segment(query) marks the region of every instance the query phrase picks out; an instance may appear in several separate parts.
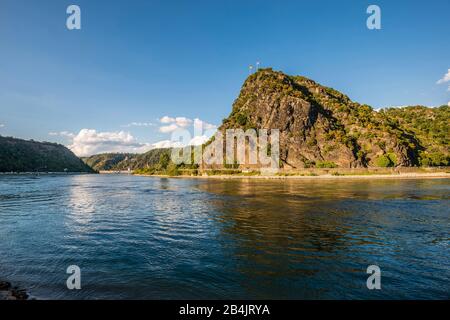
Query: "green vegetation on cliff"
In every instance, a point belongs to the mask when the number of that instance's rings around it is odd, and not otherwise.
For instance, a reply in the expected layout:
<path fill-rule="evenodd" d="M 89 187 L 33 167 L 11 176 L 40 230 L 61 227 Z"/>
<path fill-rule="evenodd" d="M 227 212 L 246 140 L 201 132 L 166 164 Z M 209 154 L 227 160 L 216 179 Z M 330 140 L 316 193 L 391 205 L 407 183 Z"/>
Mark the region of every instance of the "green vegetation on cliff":
<path fill-rule="evenodd" d="M 95 171 L 87 165 L 64 146 L 59 144 L 46 142 L 38 142 L 31 140 L 25 140 L 8 137 L 4 137 L 0 136 L 0 172 L 81 172 L 92 173 Z"/>
<path fill-rule="evenodd" d="M 280 154 L 282 165 L 288 168 L 315 167 L 356 167 L 427 166 L 449 166 L 449 106 L 437 108 L 417 107 L 395 108 L 377 111 L 368 106 L 351 101 L 350 98 L 334 89 L 323 86 L 307 78 L 300 76 L 291 76 L 269 69 L 261 69 L 249 76 L 245 82 L 238 97 L 234 102 L 231 114 L 224 120 L 219 130 L 234 128 L 249 129 L 278 129 L 280 133 Z"/>
<path fill-rule="evenodd" d="M 82 159 L 86 164 L 99 171 L 106 171 L 110 170 L 115 171 L 144 169 L 148 169 L 153 167 L 159 163 L 161 155 L 165 154 L 168 158 L 170 154 L 170 149 L 154 149 L 142 154 L 122 153 L 104 153 L 82 158 Z"/>
<path fill-rule="evenodd" d="M 133 159 L 137 156 L 136 154 L 124 153 L 106 153 L 104 154 L 99 154 L 88 157 L 82 157 L 81 159 L 88 165 L 94 169 L 98 171 L 117 170 L 127 170 L 127 166 L 126 164 L 129 159 Z"/>
<path fill-rule="evenodd" d="M 411 134 L 418 140 L 420 148 L 419 151 L 419 164 L 425 166 L 450 166 L 450 106 L 443 106 L 436 108 L 429 108 L 422 106 L 411 106 L 402 108 L 391 108 L 380 111 L 383 113 Z"/>

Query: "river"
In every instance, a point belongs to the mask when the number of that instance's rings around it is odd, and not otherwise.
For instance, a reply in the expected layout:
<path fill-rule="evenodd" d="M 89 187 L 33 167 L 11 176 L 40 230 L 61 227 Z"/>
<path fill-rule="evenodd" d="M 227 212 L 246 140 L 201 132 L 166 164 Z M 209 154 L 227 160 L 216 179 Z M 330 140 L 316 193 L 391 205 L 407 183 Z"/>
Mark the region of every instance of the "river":
<path fill-rule="evenodd" d="M 264 180 L 175 179 L 126 175 L 0 175 L 0 280 L 6 280 L 26 289 L 34 297 L 41 299 L 445 299 L 450 298 L 450 231 L 450 179 L 384 180 Z M 377 265 L 381 270 L 381 290 L 369 290 L 366 285 L 368 265 Z M 81 290 L 68 290 L 66 268 L 71 265 L 79 266 L 81 271 Z"/>

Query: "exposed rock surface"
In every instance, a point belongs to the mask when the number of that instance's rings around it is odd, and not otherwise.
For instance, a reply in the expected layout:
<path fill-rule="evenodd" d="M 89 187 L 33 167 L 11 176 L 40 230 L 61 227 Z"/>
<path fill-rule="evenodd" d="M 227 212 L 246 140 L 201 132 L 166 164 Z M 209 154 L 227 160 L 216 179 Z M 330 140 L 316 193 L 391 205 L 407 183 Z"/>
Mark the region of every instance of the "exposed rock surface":
<path fill-rule="evenodd" d="M 10 283 L 4 281 L 0 281 L 0 300 L 27 300 L 29 296 L 28 295 L 25 290 L 22 290 L 16 287 L 12 287 Z"/>
<path fill-rule="evenodd" d="M 420 152 L 425 149 L 413 132 L 400 124 L 398 120 L 385 111 L 377 112 L 367 105 L 361 105 L 350 100 L 346 95 L 301 76 L 291 76 L 268 69 L 262 69 L 248 77 L 241 90 L 239 97 L 235 100 L 230 116 L 224 120 L 219 130 L 234 128 L 251 129 L 280 129 L 280 158 L 282 166 L 289 168 L 316 167 L 414 166 L 420 164 Z M 448 140 L 445 140 L 447 153 L 443 157 L 448 160 Z"/>

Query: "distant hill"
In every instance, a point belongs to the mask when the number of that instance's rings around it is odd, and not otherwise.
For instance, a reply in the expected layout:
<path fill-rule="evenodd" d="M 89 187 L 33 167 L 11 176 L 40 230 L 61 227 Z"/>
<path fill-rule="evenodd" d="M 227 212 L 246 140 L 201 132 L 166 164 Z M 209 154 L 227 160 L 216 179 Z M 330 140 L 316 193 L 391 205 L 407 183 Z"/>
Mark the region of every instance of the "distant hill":
<path fill-rule="evenodd" d="M 98 171 L 106 171 L 111 170 L 113 171 L 128 170 L 129 167 L 131 170 L 147 168 L 151 167 L 158 163 L 162 154 L 170 154 L 170 149 L 154 149 L 142 154 L 122 153 L 109 153 L 99 154 L 88 157 L 83 157 L 82 160 L 88 165 L 94 169 Z"/>
<path fill-rule="evenodd" d="M 80 172 L 93 173 L 95 171 L 87 165 L 79 158 L 74 155 L 71 151 L 64 146 L 59 144 L 46 142 L 38 142 L 31 140 L 25 140 L 9 137 L 0 136 L 0 172 Z"/>
<path fill-rule="evenodd" d="M 369 106 L 351 101 L 349 97 L 333 89 L 321 85 L 310 79 L 300 76 L 291 76 L 269 69 L 262 69 L 248 77 L 233 105 L 232 111 L 219 129 L 223 131 L 231 128 L 280 129 L 280 158 L 283 167 L 384 167 L 388 166 L 449 165 L 450 161 L 449 144 L 449 129 L 450 109 L 447 105 L 439 108 L 413 107 L 391 109 L 376 111 Z"/>
<path fill-rule="evenodd" d="M 99 154 L 87 157 L 80 158 L 89 166 L 98 171 L 119 170 L 127 170 L 128 166 L 127 167 L 127 162 L 137 157 L 137 154 L 127 153 L 106 153 L 102 154 Z"/>

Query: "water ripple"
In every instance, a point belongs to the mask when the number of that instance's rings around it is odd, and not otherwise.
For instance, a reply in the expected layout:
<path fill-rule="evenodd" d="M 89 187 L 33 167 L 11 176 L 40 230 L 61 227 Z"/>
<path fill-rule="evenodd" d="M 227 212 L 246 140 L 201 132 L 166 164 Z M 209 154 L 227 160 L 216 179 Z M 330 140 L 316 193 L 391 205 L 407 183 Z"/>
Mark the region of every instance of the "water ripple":
<path fill-rule="evenodd" d="M 450 183 L 448 179 L 435 180 L 387 181 L 234 181 L 173 179 L 110 175 L 82 175 L 78 176 L 0 176 L 0 276 L 29 289 L 32 295 L 41 298 L 68 299 L 181 299 L 185 298 L 308 299 L 376 298 L 391 299 L 426 299 L 449 298 L 449 212 Z M 383 290 L 376 292 L 365 289 L 366 267 L 377 263 L 382 269 Z M 65 289 L 66 267 L 75 263 L 82 268 L 83 289 L 75 292 Z"/>

